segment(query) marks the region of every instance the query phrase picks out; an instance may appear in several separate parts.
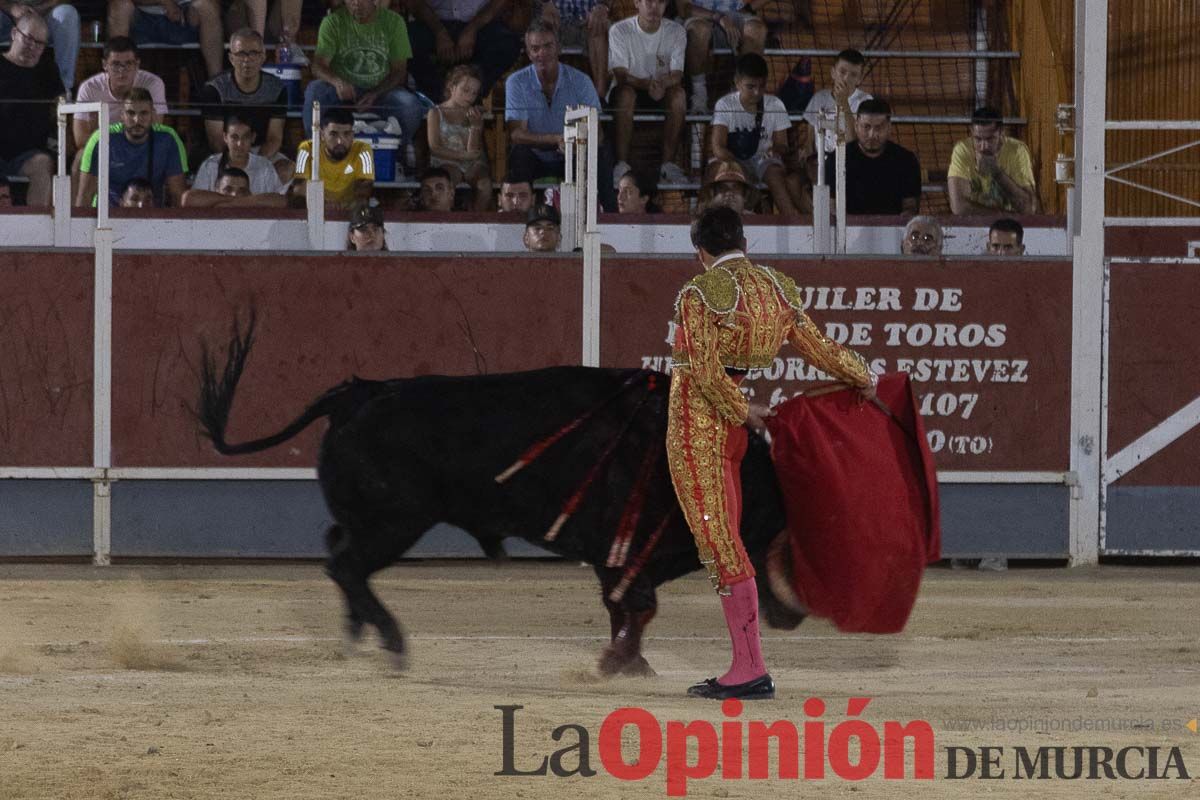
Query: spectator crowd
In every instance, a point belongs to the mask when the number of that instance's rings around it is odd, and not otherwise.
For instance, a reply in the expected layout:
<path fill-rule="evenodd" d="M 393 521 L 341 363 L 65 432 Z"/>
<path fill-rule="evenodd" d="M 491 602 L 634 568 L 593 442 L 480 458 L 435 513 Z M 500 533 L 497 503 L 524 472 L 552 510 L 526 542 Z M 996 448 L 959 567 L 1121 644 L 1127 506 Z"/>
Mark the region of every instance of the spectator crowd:
<path fill-rule="evenodd" d="M 316 166 L 327 207 L 353 212 L 350 243 L 363 250 L 387 248 L 375 207 L 380 138 L 395 137 L 396 179 L 408 172 L 419 179 L 410 208 L 416 211 L 490 210 L 524 215 L 531 249 L 546 249 L 550 216 L 539 190 L 564 178 L 564 116 L 570 107 L 593 106 L 612 116 L 598 143 L 600 206 L 626 215 L 656 213 L 660 187 L 685 188 L 698 178 L 698 206 L 728 205 L 744 213 L 808 214 L 813 211 L 813 186 L 823 181 L 836 193 L 837 144 L 844 142 L 845 208 L 852 215 L 899 215 L 910 218 L 900 249 L 915 256 L 941 253 L 943 232 L 935 219 L 920 216 L 924 173 L 916 155 L 893 139 L 892 105 L 863 88 L 869 66 L 862 53 L 848 48 L 836 55 L 824 86 L 806 99 L 785 87 L 772 94 L 764 51 L 770 32 L 760 0 L 658 0 L 634 0 L 635 15 L 616 20 L 609 0 L 530 0 L 523 36 L 508 26 L 517 0 L 330 0 L 317 32 L 300 113 L 305 139 L 292 150 L 287 145 L 288 110 L 299 94 L 268 67 L 272 51 L 299 60 L 300 0 L 108 0 L 101 70 L 75 85 L 81 23 L 79 12 L 62 0 L 0 0 L 0 41 L 8 40 L 0 65 L 0 192 L 10 204 L 13 184 L 21 182 L 26 205 L 49 205 L 56 148 L 72 148 L 72 196 L 76 205 L 95 204 L 102 138 L 107 136 L 109 203 L 134 207 L 304 206 Z M 956 143 L 946 170 L 946 194 L 952 214 L 1003 217 L 1037 212 L 1037 197 L 1030 149 L 1007 133 L 999 111 L 983 106 L 973 113 L 967 136 Z M 168 119 L 167 92 L 163 78 L 143 68 L 139 46 L 196 44 L 208 79 L 195 92 L 202 136 L 188 147 Z M 107 103 L 111 125 L 103 132 L 94 113 L 73 115 L 70 142 L 56 142 L 55 100 Z M 483 99 L 502 85 L 506 153 L 489 152 Z M 707 115 L 706 162 L 694 177 L 686 165 L 688 115 Z M 714 49 L 731 50 L 736 58 L 732 90 L 709 103 Z M 1001 220 L 989 236 L 989 253 L 1020 254 L 1024 234 L 1013 220 Z M 661 117 L 651 157 L 635 146 L 637 115 L 649 112 Z M 563 46 L 581 49 L 586 70 L 563 63 Z M 361 127 L 373 118 L 380 121 L 369 135 Z M 492 174 L 497 158 L 505 163 L 502 176 Z"/>

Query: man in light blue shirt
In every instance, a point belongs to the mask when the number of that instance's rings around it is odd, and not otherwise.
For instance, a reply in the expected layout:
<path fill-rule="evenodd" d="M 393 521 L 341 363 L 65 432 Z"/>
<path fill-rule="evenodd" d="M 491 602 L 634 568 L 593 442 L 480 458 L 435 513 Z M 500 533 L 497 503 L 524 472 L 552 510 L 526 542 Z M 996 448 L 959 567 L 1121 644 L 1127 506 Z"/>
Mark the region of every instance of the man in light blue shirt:
<path fill-rule="evenodd" d="M 562 178 L 565 172 L 563 129 L 566 111 L 572 106 L 590 106 L 600 109 L 600 102 L 591 78 L 581 71 L 559 62 L 559 45 L 556 30 L 538 17 L 530 25 L 525 35 L 525 45 L 531 64 L 509 76 L 506 82 L 505 117 L 512 144 L 509 156 L 509 173 L 515 181 L 533 181 L 539 178 L 551 176 Z M 615 191 L 611 181 L 602 178 L 612 174 L 612 158 L 606 146 L 598 152 L 598 188 L 600 204 L 607 210 L 616 210 Z"/>

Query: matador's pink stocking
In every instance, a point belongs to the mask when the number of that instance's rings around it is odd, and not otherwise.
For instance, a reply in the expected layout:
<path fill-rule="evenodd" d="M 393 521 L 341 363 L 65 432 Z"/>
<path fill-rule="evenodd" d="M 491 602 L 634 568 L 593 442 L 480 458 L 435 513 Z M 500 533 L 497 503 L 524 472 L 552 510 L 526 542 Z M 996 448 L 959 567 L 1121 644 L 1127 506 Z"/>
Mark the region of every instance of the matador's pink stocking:
<path fill-rule="evenodd" d="M 759 608 L 756 581 L 752 578 L 731 584 L 729 595 L 720 597 L 732 644 L 732 664 L 728 672 L 719 678 L 718 682 L 724 685 L 740 684 L 761 677 L 767 672 L 761 650 L 759 623 Z"/>

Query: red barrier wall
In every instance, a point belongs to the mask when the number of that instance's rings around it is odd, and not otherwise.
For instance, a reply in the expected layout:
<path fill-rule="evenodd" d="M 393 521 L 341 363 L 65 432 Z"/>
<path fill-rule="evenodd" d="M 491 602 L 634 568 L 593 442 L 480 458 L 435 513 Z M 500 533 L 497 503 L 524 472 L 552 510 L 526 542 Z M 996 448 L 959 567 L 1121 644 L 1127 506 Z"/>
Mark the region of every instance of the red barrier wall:
<path fill-rule="evenodd" d="M 94 288 L 92 279 L 93 253 L 76 251 L 32 252 L 0 250 L 0 453 L 2 466 L 90 466 L 92 459 L 92 308 Z"/>
<path fill-rule="evenodd" d="M 1112 264 L 1110 288 L 1109 434 L 1107 455 L 1112 456 L 1200 395 L 1200 337 L 1194 328 L 1200 315 L 1200 265 L 1134 264 Z M 1200 428 L 1195 428 L 1118 480 L 1117 485 L 1200 486 Z"/>
<path fill-rule="evenodd" d="M 260 334 L 238 394 L 228 435 L 235 441 L 264 435 L 288 423 L 319 393 L 353 374 L 376 378 L 508 371 L 579 362 L 581 331 L 581 264 L 577 258 L 448 258 L 159 253 L 117 255 L 114 262 L 113 455 L 116 466 L 313 466 L 321 424 L 276 451 L 239 459 L 217 457 L 186 410 L 196 402 L 201 337 L 223 349 L 233 314 L 257 298 Z M 1070 355 L 1070 262 L 914 263 L 874 259 L 861 261 L 809 260 L 776 263 L 811 292 L 808 300 L 814 320 L 888 370 L 907 368 L 913 373 L 940 468 L 956 470 L 1062 470 L 1067 468 Z M 10 254 L 0 254 L 0 318 L 7 346 L 0 354 L 0 439 L 5 465 L 87 465 L 91 459 L 91 255 L 82 253 Z M 668 326 L 677 289 L 698 269 L 693 261 L 606 259 L 602 282 L 602 364 L 666 368 Z M 1180 353 L 1189 311 L 1186 298 L 1200 296 L 1200 284 L 1178 283 L 1174 274 L 1114 270 L 1114 386 L 1133 386 L 1155 367 L 1138 354 L 1155 352 L 1196 362 L 1195 353 Z M 1112 396 L 1114 451 L 1195 395 L 1195 372 L 1173 368 L 1170 392 L 1159 386 Z M 800 359 L 785 350 L 784 357 L 748 384 L 759 399 L 788 396 L 814 378 Z M 1170 483 L 1148 465 L 1134 473 L 1138 480 Z M 1162 469 L 1182 483 L 1185 479 L 1171 457 Z M 1158 304 L 1121 302 L 1158 291 Z"/>
<path fill-rule="evenodd" d="M 1107 257 L 1131 257 L 1135 258 L 1166 257 L 1182 258 L 1188 256 L 1188 243 L 1200 241 L 1200 226 L 1134 226 L 1112 225 L 1105 229 L 1105 248 Z"/>
<path fill-rule="evenodd" d="M 1071 264 L 1068 260 L 949 263 L 873 260 L 810 260 L 772 263 L 812 292 L 807 301 L 811 316 L 824 330 L 863 353 L 877 367 L 893 371 L 907 366 L 912 373 L 938 466 L 948 470 L 1064 470 L 1068 468 L 1071 311 Z M 671 349 L 666 342 L 675 293 L 699 268 L 693 260 L 605 259 L 602 268 L 602 364 L 609 366 L 639 364 L 664 369 Z M 791 396 L 814 378 L 794 352 L 787 347 L 771 369 L 747 379 L 757 400 Z"/>
<path fill-rule="evenodd" d="M 116 466 L 314 466 L 322 423 L 268 453 L 232 459 L 215 454 L 184 407 L 196 403 L 201 336 L 223 350 L 235 308 L 244 312 L 256 297 L 260 321 L 257 341 L 238 392 L 228 433 L 231 441 L 255 438 L 280 429 L 322 392 L 354 374 L 370 378 L 511 371 L 578 362 L 581 350 L 581 261 L 577 258 L 444 258 L 196 253 L 117 255 L 114 264 L 113 460 Z"/>

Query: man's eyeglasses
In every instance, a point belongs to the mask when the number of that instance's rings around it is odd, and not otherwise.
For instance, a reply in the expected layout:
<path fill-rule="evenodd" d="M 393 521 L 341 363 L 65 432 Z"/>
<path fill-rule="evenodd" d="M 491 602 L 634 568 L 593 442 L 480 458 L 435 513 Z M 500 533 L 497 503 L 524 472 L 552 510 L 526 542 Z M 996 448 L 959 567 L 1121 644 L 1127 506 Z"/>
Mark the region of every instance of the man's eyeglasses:
<path fill-rule="evenodd" d="M 919 243 L 932 244 L 936 242 L 938 238 L 935 234 L 927 233 L 923 233 L 919 231 L 912 231 L 908 238 L 910 242 Z"/>
<path fill-rule="evenodd" d="M 249 60 L 264 56 L 264 51 L 260 50 L 252 50 L 250 51 L 230 51 L 230 57 L 245 60 Z"/>
<path fill-rule="evenodd" d="M 134 61 L 121 61 L 123 62 L 111 61 L 108 63 L 106 68 L 115 72 L 124 72 L 133 71 L 138 68 L 138 63 L 135 59 Z"/>
<path fill-rule="evenodd" d="M 43 41 L 32 36 L 19 28 L 16 28 L 15 31 L 32 44 L 38 45 L 44 47 L 48 45 L 50 41 Z"/>

